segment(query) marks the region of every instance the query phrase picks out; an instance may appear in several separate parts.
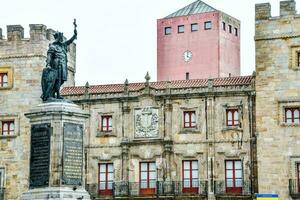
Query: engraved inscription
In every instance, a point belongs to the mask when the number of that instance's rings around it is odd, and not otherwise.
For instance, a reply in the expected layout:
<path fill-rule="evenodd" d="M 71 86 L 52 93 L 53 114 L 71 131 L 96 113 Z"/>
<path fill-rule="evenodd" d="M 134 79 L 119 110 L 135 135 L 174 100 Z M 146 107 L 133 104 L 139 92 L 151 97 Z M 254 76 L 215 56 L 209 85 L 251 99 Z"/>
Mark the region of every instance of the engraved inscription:
<path fill-rule="evenodd" d="M 32 125 L 31 132 L 31 145 L 30 168 L 30 188 L 34 188 L 48 186 L 49 182 L 49 175 L 50 153 L 50 137 L 51 133 L 49 132 L 51 131 L 50 124 L 40 124 L 36 125 Z"/>
<path fill-rule="evenodd" d="M 63 163 L 63 184 L 68 185 L 81 185 L 82 183 L 82 178 L 83 156 L 83 132 L 82 125 L 78 124 L 68 123 L 64 123 L 64 130 Z"/>
<path fill-rule="evenodd" d="M 158 137 L 159 133 L 158 124 L 158 109 L 150 107 L 146 107 L 144 108 L 135 110 L 135 137 L 138 138 L 153 138 Z"/>

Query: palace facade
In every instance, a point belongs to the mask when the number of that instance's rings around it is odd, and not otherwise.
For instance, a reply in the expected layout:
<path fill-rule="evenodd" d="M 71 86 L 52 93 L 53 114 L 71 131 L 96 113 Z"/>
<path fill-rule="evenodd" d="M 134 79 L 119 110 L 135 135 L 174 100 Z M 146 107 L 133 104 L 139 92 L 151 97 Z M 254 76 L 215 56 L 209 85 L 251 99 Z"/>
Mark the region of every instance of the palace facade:
<path fill-rule="evenodd" d="M 84 143 L 85 185 L 92 199 L 135 198 L 189 199 L 255 199 L 256 193 L 270 193 L 279 194 L 281 200 L 300 198 L 300 152 L 299 139 L 300 116 L 300 17 L 295 10 L 295 0 L 280 1 L 280 17 L 271 17 L 271 4 L 256 4 L 255 15 L 256 72 L 249 76 L 237 76 L 229 71 L 222 75 L 217 73 L 205 78 L 189 76 L 182 71 L 179 78 L 162 77 L 162 81 L 151 81 L 150 74 L 146 74 L 144 83 L 131 83 L 127 80 L 121 84 L 74 86 L 76 46 L 71 46 L 69 54 L 69 81 L 62 90 L 63 95 L 77 104 L 90 115 L 86 125 Z M 18 25 L 9 25 L 6 40 L 0 31 L 0 199 L 11 200 L 19 199 L 22 193 L 28 190 L 30 142 L 30 129 L 29 120 L 23 115 L 31 108 L 41 102 L 40 78 L 45 62 L 48 44 L 52 39 L 53 31 L 42 25 L 30 25 L 30 38 L 24 38 L 23 28 Z M 222 22 L 214 13 L 222 13 L 200 1 L 196 2 L 167 17 L 158 21 L 158 39 L 165 38 L 160 50 L 177 49 L 164 37 L 182 37 L 189 41 L 198 34 L 203 35 L 207 31 L 219 31 L 229 40 L 233 36 L 235 49 L 239 52 L 239 21 L 231 17 Z M 200 56 L 192 47 L 184 47 L 177 57 L 178 61 L 189 65 Z M 239 72 L 239 56 L 233 68 Z M 183 24 L 185 28 L 183 33 L 178 33 Z M 204 22 L 211 22 L 210 30 L 204 28 L 210 25 Z M 218 40 L 220 34 L 210 41 Z M 189 20 L 181 21 L 182 16 Z"/>

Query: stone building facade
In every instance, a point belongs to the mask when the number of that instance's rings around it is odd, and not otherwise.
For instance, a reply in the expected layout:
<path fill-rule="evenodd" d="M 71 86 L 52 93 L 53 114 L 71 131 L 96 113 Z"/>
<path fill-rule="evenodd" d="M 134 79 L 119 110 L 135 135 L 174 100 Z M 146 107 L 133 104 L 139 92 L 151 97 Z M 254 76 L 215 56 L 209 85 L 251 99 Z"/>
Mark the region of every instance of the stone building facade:
<path fill-rule="evenodd" d="M 295 10 L 295 0 L 280 2 L 280 17 L 271 17 L 269 4 L 256 4 L 256 74 L 249 76 L 151 82 L 148 74 L 144 83 L 130 83 L 126 80 L 124 84 L 85 86 L 74 87 L 76 45 L 71 46 L 69 54 L 69 80 L 62 92 L 66 98 L 72 100 L 91 115 L 86 124 L 85 165 L 85 179 L 86 187 L 93 199 L 147 197 L 199 199 L 253 199 L 256 193 L 278 193 L 281 199 L 296 199 L 300 197 L 299 180 L 300 170 L 299 130 L 300 84 L 299 80 L 300 41 L 299 37 L 300 19 Z M 40 97 L 41 93 L 40 80 L 42 70 L 45 65 L 46 53 L 53 31 L 42 25 L 30 25 L 30 38 L 24 38 L 24 29 L 19 25 L 7 26 L 7 40 L 3 36 L 0 28 L 0 192 L 0 200 L 3 193 L 5 200 L 19 199 L 22 193 L 28 189 L 29 164 L 30 126 L 24 115 L 34 105 L 41 103 Z"/>
<path fill-rule="evenodd" d="M 295 5 L 296 1 L 282 1 L 280 4 L 280 17 L 272 17 L 270 13 L 271 7 L 269 3 L 256 5 L 256 28 L 255 33 L 256 55 L 256 107 L 257 144 L 258 170 L 258 178 L 259 192 L 264 193 L 278 193 L 281 199 L 292 199 L 299 198 L 300 190 L 300 184 L 299 180 L 300 170 L 299 166 L 300 160 L 299 112 L 300 106 L 300 69 L 299 65 L 300 57 L 300 16 L 296 14 Z"/>
<path fill-rule="evenodd" d="M 163 196 L 193 196 L 207 198 L 221 197 L 234 198 L 250 198 L 254 188 L 253 159 L 251 152 L 253 144 L 252 140 L 254 133 L 254 80 L 253 76 L 210 79 L 201 79 L 165 82 L 149 82 L 149 75 L 144 83 L 126 83 L 117 85 L 105 85 L 78 87 L 65 87 L 62 92 L 68 98 L 80 105 L 91 115 L 87 126 L 88 143 L 86 147 L 87 167 L 86 181 L 88 190 L 93 197 L 100 198 L 104 195 L 127 196 L 142 196 L 146 194 Z M 101 167 L 109 165 L 113 168 L 112 174 L 114 186 L 105 185 L 106 178 L 102 177 Z M 153 173 L 147 178 L 141 166 L 150 164 L 153 168 Z M 189 173 L 190 168 L 186 166 L 188 162 L 194 164 L 192 180 Z M 235 179 L 231 179 L 232 163 L 236 164 Z M 231 187 L 232 180 L 236 182 Z M 225 174 L 227 170 L 227 180 Z"/>
<path fill-rule="evenodd" d="M 7 40 L 2 35 L 2 29 L 0 32 L 0 113 L 0 188 L 0 194 L 3 193 L 1 188 L 5 188 L 4 193 L 4 199 L 11 200 L 19 199 L 22 193 L 28 189 L 29 166 L 30 125 L 28 119 L 23 115 L 34 105 L 41 103 L 41 73 L 46 64 L 46 60 L 48 45 L 53 38 L 54 31 L 46 28 L 46 26 L 38 24 L 30 24 L 30 38 L 24 38 L 24 29 L 19 25 L 11 25 L 7 26 Z M 76 46 L 71 45 L 69 55 L 69 78 L 66 85 L 72 86 L 74 85 Z"/>

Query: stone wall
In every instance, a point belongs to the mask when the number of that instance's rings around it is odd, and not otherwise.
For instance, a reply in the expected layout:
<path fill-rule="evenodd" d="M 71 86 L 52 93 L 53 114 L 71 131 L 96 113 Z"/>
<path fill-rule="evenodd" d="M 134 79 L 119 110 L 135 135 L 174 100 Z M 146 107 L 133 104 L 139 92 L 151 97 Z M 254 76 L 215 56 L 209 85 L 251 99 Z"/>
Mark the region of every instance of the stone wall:
<path fill-rule="evenodd" d="M 18 25 L 11 25 L 7 26 L 7 39 L 0 37 L 0 73 L 4 72 L 9 74 L 9 82 L 8 87 L 0 88 L 0 129 L 2 129 L 2 121 L 10 120 L 14 120 L 15 124 L 15 134 L 7 136 L 0 135 L 0 169 L 4 170 L 5 178 L 4 184 L 5 190 L 5 200 L 14 200 L 19 199 L 22 193 L 28 190 L 29 164 L 30 140 L 30 127 L 29 122 L 24 115 L 33 106 L 41 103 L 41 85 L 40 87 L 42 69 L 45 67 L 46 56 L 49 42 L 53 39 L 52 35 L 53 31 L 45 26 L 37 24 L 30 24 L 30 38 L 24 38 L 24 28 Z M 72 44 L 69 56 L 69 62 L 70 68 L 69 75 L 69 79 L 66 85 L 72 86 L 74 85 L 76 46 Z"/>
<path fill-rule="evenodd" d="M 297 179 L 296 170 L 296 164 L 300 161 L 299 130 L 299 123 L 289 124 L 285 123 L 285 108 L 300 108 L 300 73 L 297 54 L 300 48 L 300 16 L 296 14 L 295 7 L 295 1 L 282 1 L 280 4 L 280 17 L 272 17 L 270 13 L 271 8 L 270 4 L 256 4 L 256 28 L 255 32 L 256 54 L 256 71 L 257 75 L 256 80 L 256 117 L 257 135 L 258 141 L 257 145 L 258 169 L 258 184 L 260 193 L 278 193 L 281 199 L 293 199 L 289 194 L 289 180 Z"/>

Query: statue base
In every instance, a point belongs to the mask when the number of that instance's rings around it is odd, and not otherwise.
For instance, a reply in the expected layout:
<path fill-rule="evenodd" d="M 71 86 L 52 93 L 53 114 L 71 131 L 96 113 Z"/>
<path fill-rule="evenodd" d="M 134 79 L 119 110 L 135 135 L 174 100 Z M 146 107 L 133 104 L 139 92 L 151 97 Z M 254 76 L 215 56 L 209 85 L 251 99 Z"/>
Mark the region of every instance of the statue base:
<path fill-rule="evenodd" d="M 90 195 L 82 188 L 73 189 L 68 187 L 50 187 L 46 188 L 42 188 L 32 189 L 22 195 L 21 200 L 90 200 Z"/>
<path fill-rule="evenodd" d="M 84 125 L 89 114 L 84 111 L 77 105 L 61 100 L 60 101 L 43 103 L 33 107 L 25 116 L 30 119 L 31 126 L 30 155 L 29 190 L 22 195 L 21 200 L 90 200 L 90 196 L 83 186 L 85 185 L 84 178 L 84 151 L 83 147 L 84 141 Z"/>

